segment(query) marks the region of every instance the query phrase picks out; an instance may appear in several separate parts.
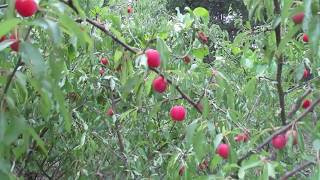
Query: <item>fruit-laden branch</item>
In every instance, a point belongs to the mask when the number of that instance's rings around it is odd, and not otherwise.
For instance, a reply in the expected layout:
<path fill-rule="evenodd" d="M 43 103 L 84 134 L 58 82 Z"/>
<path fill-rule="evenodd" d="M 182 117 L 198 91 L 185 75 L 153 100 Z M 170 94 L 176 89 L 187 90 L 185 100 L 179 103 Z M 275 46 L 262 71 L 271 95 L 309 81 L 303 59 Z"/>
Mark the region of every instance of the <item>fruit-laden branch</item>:
<path fill-rule="evenodd" d="M 285 97 L 282 85 L 282 78 L 283 60 L 283 56 L 280 54 L 277 58 L 278 62 L 277 63 L 277 74 L 276 72 L 277 87 L 279 99 L 280 107 L 280 117 L 282 122 L 282 126 L 286 124 L 285 105 Z M 277 27 L 275 29 L 276 39 L 277 47 L 279 47 L 281 40 L 281 23 L 279 23 Z M 280 15 L 281 12 L 279 0 L 274 0 L 274 11 L 276 15 Z"/>
<path fill-rule="evenodd" d="M 317 76 L 313 78 L 304 83 L 298 85 L 289 89 L 285 92 L 285 96 L 286 95 L 294 91 L 295 90 L 299 89 L 312 82 L 316 80 L 320 79 L 320 76 Z"/>
<path fill-rule="evenodd" d="M 302 102 L 306 97 L 307 96 L 313 91 L 310 89 L 308 89 L 294 104 L 291 111 L 288 113 L 288 119 L 291 119 L 299 109 L 301 106 Z"/>
<path fill-rule="evenodd" d="M 282 180 L 286 180 L 290 177 L 291 177 L 297 173 L 298 172 L 310 166 L 311 165 L 315 165 L 315 163 L 311 161 L 306 161 L 308 162 L 305 162 L 302 164 L 296 167 L 292 170 L 286 173 L 279 179 Z"/>
<path fill-rule="evenodd" d="M 314 107 L 320 103 L 320 98 L 318 98 L 311 106 L 302 113 L 294 120 L 289 123 L 289 124 L 284 126 L 275 132 L 271 135 L 264 141 L 253 150 L 251 150 L 237 161 L 237 164 L 240 165 L 242 161 L 254 154 L 255 154 L 261 151 L 263 147 L 267 145 L 274 137 L 285 132 L 290 129 L 293 125 L 302 120 L 308 113 L 314 109 Z"/>
<path fill-rule="evenodd" d="M 93 20 L 87 18 L 86 21 L 92 25 L 96 27 L 109 36 L 115 41 L 125 48 L 127 50 L 135 54 L 142 52 L 142 51 L 135 49 L 131 47 L 119 39 L 115 36 L 101 24 Z M 200 113 L 202 113 L 202 111 L 200 107 L 198 106 L 196 102 L 192 100 L 189 96 L 182 91 L 179 86 L 173 84 L 171 80 L 169 79 L 165 79 L 167 80 L 169 84 L 173 85 L 175 88 L 186 101 L 190 104 Z M 61 2 L 62 2 L 69 6 L 71 9 L 76 10 L 76 9 L 71 2 L 73 1 L 68 1 L 68 2 L 61 0 Z M 164 77 L 164 76 L 159 70 L 152 68 L 150 68 L 151 70 Z M 79 11 L 75 11 L 76 13 Z"/>
<path fill-rule="evenodd" d="M 184 99 L 190 104 L 201 114 L 202 114 L 202 110 L 201 109 L 196 102 L 192 100 L 189 96 L 182 91 L 178 85 L 174 85 L 172 81 L 173 80 L 167 79 L 166 79 L 169 84 L 173 85 L 176 90 L 178 91 L 183 98 Z M 164 74 L 162 74 L 159 70 L 154 68 L 150 68 L 151 70 L 155 72 L 159 75 L 163 77 L 165 77 Z"/>

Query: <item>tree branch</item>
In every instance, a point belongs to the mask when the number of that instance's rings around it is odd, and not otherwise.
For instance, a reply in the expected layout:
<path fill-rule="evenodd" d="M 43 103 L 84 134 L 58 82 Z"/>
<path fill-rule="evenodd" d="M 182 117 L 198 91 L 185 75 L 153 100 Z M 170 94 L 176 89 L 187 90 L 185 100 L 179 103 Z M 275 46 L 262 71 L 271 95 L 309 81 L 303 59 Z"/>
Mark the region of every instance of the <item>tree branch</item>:
<path fill-rule="evenodd" d="M 285 97 L 282 85 L 282 78 L 283 60 L 283 56 L 280 54 L 277 58 L 278 62 L 277 63 L 277 75 L 276 73 L 277 89 L 279 98 L 280 108 L 280 117 L 282 122 L 282 126 L 286 124 L 285 101 Z M 279 23 L 277 27 L 275 28 L 276 40 L 277 46 L 278 48 L 281 41 L 281 23 Z M 280 15 L 281 12 L 279 0 L 274 0 L 274 10 L 276 15 Z"/>
<path fill-rule="evenodd" d="M 172 85 L 180 94 L 183 98 L 184 99 L 190 104 L 201 114 L 202 114 L 202 111 L 196 102 L 192 100 L 189 96 L 182 91 L 178 85 L 174 85 L 172 81 L 173 80 L 167 79 L 166 79 L 168 83 Z M 149 69 L 153 71 L 156 73 L 161 76 L 165 77 L 163 73 L 161 73 L 158 69 L 152 68 Z"/>
<path fill-rule="evenodd" d="M 291 119 L 299 109 L 301 106 L 302 102 L 305 98 L 305 97 L 309 95 L 312 91 L 311 89 L 308 89 L 296 102 L 293 106 L 292 109 L 288 114 L 288 119 Z"/>
<path fill-rule="evenodd" d="M 257 153 L 261 151 L 263 147 L 269 143 L 274 137 L 285 132 L 290 129 L 293 125 L 302 120 L 308 113 L 314 109 L 314 107 L 320 103 L 320 98 L 318 98 L 318 99 L 314 101 L 312 105 L 302 113 L 294 120 L 289 123 L 289 124 L 284 126 L 275 132 L 271 135 L 264 141 L 254 149 L 252 150 L 251 150 L 237 161 L 237 164 L 240 165 L 243 160 L 251 156 L 252 155 Z"/>
<path fill-rule="evenodd" d="M 311 161 L 306 161 L 308 162 L 305 162 L 300 165 L 296 167 L 292 170 L 286 173 L 279 179 L 282 180 L 286 180 L 290 177 L 294 175 L 298 172 L 306 168 L 311 165 L 315 165 L 315 163 Z"/>

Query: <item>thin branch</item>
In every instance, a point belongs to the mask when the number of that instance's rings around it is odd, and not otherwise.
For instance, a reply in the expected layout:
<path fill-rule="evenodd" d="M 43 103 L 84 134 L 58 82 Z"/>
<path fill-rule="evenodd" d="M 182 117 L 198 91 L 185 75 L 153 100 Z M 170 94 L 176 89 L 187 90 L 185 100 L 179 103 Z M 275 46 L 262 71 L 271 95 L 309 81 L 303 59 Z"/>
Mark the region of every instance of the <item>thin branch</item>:
<path fill-rule="evenodd" d="M 303 87 L 311 82 L 315 81 L 316 80 L 320 79 L 320 76 L 318 76 L 314 77 L 313 79 L 311 79 L 308 81 L 297 86 L 291 88 L 286 91 L 285 94 L 286 95 L 294 91 L 295 90 L 299 89 Z"/>
<path fill-rule="evenodd" d="M 128 164 L 127 159 L 125 156 L 125 147 L 122 135 L 120 131 L 121 129 L 120 120 L 116 120 L 115 125 L 115 129 L 118 140 L 118 143 L 120 150 L 124 163 L 124 164 L 126 168 Z M 117 111 L 116 108 L 116 102 L 114 96 L 114 92 L 110 87 L 111 91 L 111 96 L 112 106 L 112 110 L 116 116 Z"/>
<path fill-rule="evenodd" d="M 298 172 L 306 168 L 311 165 L 315 165 L 315 163 L 311 161 L 309 161 L 302 163 L 302 164 L 296 167 L 292 170 L 284 174 L 280 179 L 281 180 L 286 180 L 290 177 L 291 177 L 297 173 Z"/>
<path fill-rule="evenodd" d="M 277 58 L 278 62 L 277 63 L 277 74 L 276 72 L 277 89 L 279 98 L 280 108 L 280 116 L 282 123 L 282 125 L 285 125 L 286 123 L 285 103 L 285 97 L 282 85 L 282 78 L 283 60 L 284 60 L 282 55 L 280 54 Z M 277 27 L 275 29 L 276 39 L 277 47 L 279 47 L 281 40 L 281 23 L 279 23 Z M 280 15 L 281 12 L 279 0 L 274 0 L 274 5 L 275 9 L 274 10 L 276 15 Z"/>
<path fill-rule="evenodd" d="M 251 156 L 252 155 L 257 153 L 261 151 L 263 147 L 267 145 L 274 137 L 285 132 L 290 129 L 293 125 L 300 121 L 310 112 L 314 109 L 314 107 L 320 103 L 320 98 L 318 98 L 318 99 L 314 101 L 312 105 L 302 113 L 294 120 L 289 123 L 289 124 L 284 126 L 275 132 L 271 135 L 254 149 L 247 152 L 247 154 L 246 154 L 237 161 L 237 164 L 240 165 L 243 160 Z"/>
<path fill-rule="evenodd" d="M 291 111 L 288 113 L 288 119 L 291 119 L 299 109 L 301 106 L 302 102 L 306 97 L 307 96 L 313 91 L 310 89 L 308 89 L 294 104 Z"/>
<path fill-rule="evenodd" d="M 125 43 L 119 39 L 115 36 L 101 24 L 95 21 L 90 19 L 86 19 L 86 21 L 96 27 L 102 31 L 107 35 L 113 39 L 115 41 L 122 46 L 127 50 L 135 54 L 138 54 L 138 51 L 135 49 L 129 46 Z"/>

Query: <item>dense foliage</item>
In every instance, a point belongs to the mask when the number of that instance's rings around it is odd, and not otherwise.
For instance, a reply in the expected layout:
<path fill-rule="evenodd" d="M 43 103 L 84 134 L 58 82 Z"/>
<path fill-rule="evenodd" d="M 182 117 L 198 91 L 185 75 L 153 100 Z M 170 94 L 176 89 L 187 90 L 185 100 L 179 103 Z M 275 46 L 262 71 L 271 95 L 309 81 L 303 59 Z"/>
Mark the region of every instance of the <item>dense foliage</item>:
<path fill-rule="evenodd" d="M 320 11 L 318 2 L 314 0 L 297 1 L 293 0 L 260 0 L 226 1 L 217 6 L 211 1 L 203 1 L 213 7 L 208 9 L 187 1 L 183 4 L 163 0 L 108 0 L 17 0 L 2 2 L 0 9 L 0 179 L 180 179 L 287 179 L 291 177 L 298 179 L 320 179 L 319 163 L 320 137 L 318 120 L 320 97 L 319 65 Z M 228 28 L 222 27 L 225 21 L 237 27 L 230 32 Z M 215 9 L 219 9 L 221 19 L 215 18 Z M 172 5 L 181 7 L 172 11 Z"/>

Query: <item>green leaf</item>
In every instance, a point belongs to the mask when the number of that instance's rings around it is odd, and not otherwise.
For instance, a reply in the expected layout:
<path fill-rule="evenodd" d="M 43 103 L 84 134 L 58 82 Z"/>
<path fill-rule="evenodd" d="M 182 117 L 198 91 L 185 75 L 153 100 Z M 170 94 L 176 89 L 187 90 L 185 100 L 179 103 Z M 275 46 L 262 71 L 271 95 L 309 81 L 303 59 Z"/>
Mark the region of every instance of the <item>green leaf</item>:
<path fill-rule="evenodd" d="M 46 154 L 47 156 L 47 149 L 45 147 L 45 143 L 43 141 L 34 130 L 33 128 L 28 128 L 28 131 L 30 134 L 35 140 L 37 145 L 41 148 L 42 152 Z"/>
<path fill-rule="evenodd" d="M 197 7 L 199 8 L 194 9 L 193 13 L 197 16 L 202 18 L 207 25 L 209 22 L 209 14 L 208 10 L 202 7 Z"/>
<path fill-rule="evenodd" d="M 65 99 L 63 94 L 60 88 L 56 85 L 54 85 L 53 93 L 56 100 L 57 100 L 58 104 L 59 110 L 64 119 L 64 125 L 66 130 L 69 131 L 71 130 L 71 114 L 69 112 L 69 107 L 68 109 L 66 102 L 65 104 Z"/>
<path fill-rule="evenodd" d="M 86 134 L 88 133 L 84 132 L 81 137 L 79 145 L 78 145 L 73 149 L 76 150 L 77 150 L 81 148 L 81 146 L 82 148 L 85 143 L 86 138 Z"/>
<path fill-rule="evenodd" d="M 188 145 L 190 145 L 192 141 L 192 138 L 195 132 L 195 130 L 198 124 L 198 120 L 193 121 L 191 124 L 190 124 L 187 126 L 186 131 L 186 140 Z"/>
<path fill-rule="evenodd" d="M 59 44 L 61 43 L 61 39 L 62 35 L 60 28 L 57 23 L 53 21 L 48 19 L 44 19 L 44 23 L 46 23 L 47 27 L 46 29 L 48 29 L 50 33 L 50 34 L 52 37 L 54 43 Z"/>
<path fill-rule="evenodd" d="M 200 48 L 192 49 L 192 55 L 197 58 L 200 59 L 202 59 L 209 54 L 209 50 L 207 46 Z"/>
<path fill-rule="evenodd" d="M 19 19 L 13 18 L 15 19 L 9 19 L 4 21 L 0 23 L 0 37 L 2 37 L 2 36 L 7 34 L 22 21 Z"/>
<path fill-rule="evenodd" d="M 157 43 L 156 48 L 159 52 L 161 56 L 161 66 L 165 69 L 167 63 L 170 58 L 170 54 L 171 50 L 170 49 L 167 45 L 163 39 L 157 38 Z"/>
<path fill-rule="evenodd" d="M 20 46 L 21 46 L 20 49 L 22 54 L 22 58 L 27 65 L 31 67 L 32 71 L 37 78 L 42 78 L 46 75 L 47 69 L 47 67 L 38 48 L 36 48 L 31 44 L 27 42 L 22 42 Z"/>
<path fill-rule="evenodd" d="M 93 44 L 92 40 L 86 32 L 81 30 L 79 26 L 79 24 L 75 23 L 73 19 L 71 19 L 71 17 L 66 14 L 60 14 L 59 22 L 61 26 L 63 26 L 68 33 L 69 33 L 71 37 L 75 38 L 79 41 L 81 45 L 86 45 L 87 42 L 88 46 L 89 51 L 90 50 L 93 48 Z"/>
<path fill-rule="evenodd" d="M 313 141 L 313 147 L 315 151 L 319 151 L 320 149 L 320 139 L 317 139 Z"/>

